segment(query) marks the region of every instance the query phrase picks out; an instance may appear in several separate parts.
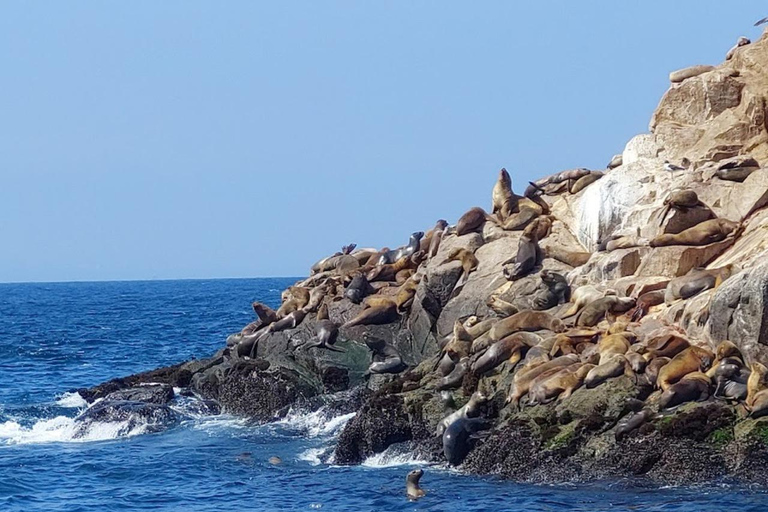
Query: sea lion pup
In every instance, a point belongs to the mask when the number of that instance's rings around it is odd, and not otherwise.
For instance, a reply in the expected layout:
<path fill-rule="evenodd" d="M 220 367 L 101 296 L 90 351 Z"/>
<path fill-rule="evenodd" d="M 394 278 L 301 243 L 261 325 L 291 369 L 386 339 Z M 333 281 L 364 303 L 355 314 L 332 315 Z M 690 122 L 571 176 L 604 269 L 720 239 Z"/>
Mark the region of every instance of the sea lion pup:
<path fill-rule="evenodd" d="M 629 311 L 628 315 L 631 322 L 639 322 L 649 311 L 651 307 L 664 303 L 665 290 L 654 290 L 656 291 L 647 292 L 639 296 L 633 309 Z"/>
<path fill-rule="evenodd" d="M 401 285 L 395 297 L 395 301 L 398 313 L 403 313 L 411 307 L 416 294 L 420 279 L 411 278 Z"/>
<path fill-rule="evenodd" d="M 768 367 L 756 361 L 750 365 L 751 372 L 747 382 L 747 393 L 746 404 L 747 408 L 752 408 L 757 394 L 765 389 L 768 384 Z"/>
<path fill-rule="evenodd" d="M 418 231 L 411 234 L 408 244 L 393 250 L 386 251 L 381 254 L 377 262 L 378 265 L 392 264 L 399 260 L 410 256 L 420 250 L 420 242 L 424 235 L 424 232 Z"/>
<path fill-rule="evenodd" d="M 336 352 L 345 352 L 344 350 L 336 347 L 334 345 L 338 337 L 338 326 L 329 319 L 327 303 L 323 303 L 320 307 L 316 317 L 315 332 L 316 336 L 303 345 L 304 349 L 316 348 L 321 348 Z"/>
<path fill-rule="evenodd" d="M 369 296 L 364 300 L 365 308 L 356 316 L 341 326 L 347 328 L 359 325 L 381 325 L 390 323 L 398 319 L 397 304 L 393 299 L 373 296 Z"/>
<path fill-rule="evenodd" d="M 494 313 L 502 317 L 507 317 L 512 315 L 518 312 L 519 310 L 516 306 L 511 303 L 504 300 L 497 296 L 493 295 L 487 299 L 486 304 Z"/>
<path fill-rule="evenodd" d="M 492 191 L 492 213 L 495 214 L 501 223 L 505 222 L 510 215 L 518 210 L 518 198 L 512 193 L 512 184 L 510 176 L 506 169 L 502 168 L 499 173 L 499 177 Z"/>
<path fill-rule="evenodd" d="M 673 245 L 698 246 L 706 245 L 722 241 L 728 238 L 736 238 L 744 228 L 741 223 L 733 222 L 726 219 L 719 218 L 717 219 L 711 219 L 700 223 L 677 234 L 663 234 L 658 236 L 651 240 L 650 247 L 661 247 Z"/>
<path fill-rule="evenodd" d="M 450 424 L 443 434 L 442 438 L 444 455 L 449 464 L 454 465 L 460 465 L 472 447 L 471 439 L 473 434 L 486 429 L 490 426 L 490 422 L 482 418 L 460 418 Z"/>
<path fill-rule="evenodd" d="M 565 277 L 560 274 L 550 270 L 545 269 L 540 272 L 540 276 L 543 286 L 534 295 L 532 301 L 533 310 L 546 310 L 556 306 L 562 301 L 566 302 L 570 301 L 571 295 L 571 290 Z"/>
<path fill-rule="evenodd" d="M 614 354 L 604 362 L 591 369 L 584 379 L 584 385 L 588 388 L 593 388 L 610 379 L 625 375 L 636 380 L 636 377 L 628 361 L 624 355 Z"/>
<path fill-rule="evenodd" d="M 565 369 L 542 381 L 535 383 L 529 391 L 530 400 L 529 405 L 546 404 L 556 400 L 565 399 L 571 396 L 572 392 L 582 386 L 586 375 L 596 366 L 592 364 L 584 364 L 574 371 Z"/>
<path fill-rule="evenodd" d="M 508 217 L 501 227 L 505 230 L 510 231 L 522 230 L 541 214 L 537 209 L 526 206 L 521 206 L 519 212 L 514 213 Z"/>
<path fill-rule="evenodd" d="M 462 288 L 466 282 L 470 273 L 478 268 L 479 262 L 473 251 L 463 248 L 454 248 L 449 254 L 443 264 L 458 260 L 462 266 L 462 273 L 454 288 L 454 293 Z"/>
<path fill-rule="evenodd" d="M 725 266 L 715 269 L 708 270 L 700 268 L 691 269 L 686 275 L 672 279 L 667 285 L 664 298 L 665 303 L 669 305 L 678 299 L 687 299 L 712 288 L 716 288 L 725 280 L 731 276 L 734 268 L 733 264 L 729 264 Z"/>
<path fill-rule="evenodd" d="M 706 401 L 709 397 L 709 387 L 711 382 L 709 377 L 701 372 L 693 372 L 685 375 L 676 383 L 671 385 L 668 389 L 663 392 L 659 401 L 659 410 L 672 408 L 687 402 L 696 401 Z"/>
<path fill-rule="evenodd" d="M 415 500 L 425 496 L 426 492 L 420 488 L 419 484 L 420 480 L 424 473 L 423 469 L 416 469 L 409 472 L 406 477 L 406 495 L 411 500 Z"/>
<path fill-rule="evenodd" d="M 738 49 L 743 46 L 750 44 L 751 40 L 746 37 L 742 36 L 737 40 L 737 42 L 727 53 L 724 60 L 730 60 L 735 54 Z"/>
<path fill-rule="evenodd" d="M 604 292 L 591 285 L 584 285 L 575 289 L 572 293 L 570 299 L 573 303 L 569 309 L 562 313 L 561 317 L 566 318 L 575 315 L 585 306 L 607 295 L 616 295 L 616 291 L 610 290 Z"/>
<path fill-rule="evenodd" d="M 460 217 L 456 225 L 455 230 L 457 236 L 462 236 L 469 233 L 480 231 L 482 227 L 488 218 L 488 216 L 484 209 L 477 207 L 472 207 Z"/>
<path fill-rule="evenodd" d="M 408 256 L 398 259 L 395 263 L 379 265 L 365 275 L 369 282 L 380 281 L 394 281 L 398 272 L 407 269 L 417 269 L 422 262 L 426 260 L 426 254 L 420 250 Z"/>
<path fill-rule="evenodd" d="M 579 356 L 575 354 L 568 354 L 570 355 L 561 356 L 533 367 L 526 367 L 516 372 L 505 403 L 510 403 L 517 407 L 519 406 L 520 399 L 527 394 L 534 380 L 546 372 L 553 369 L 558 369 L 575 363 L 579 363 Z"/>
<path fill-rule="evenodd" d="M 535 334 L 524 332 L 519 332 L 506 337 L 491 345 L 471 366 L 471 372 L 479 377 L 491 371 L 501 364 L 506 361 L 513 365 L 517 364 L 531 345 L 530 344 L 540 338 Z"/>
<path fill-rule="evenodd" d="M 505 277 L 511 281 L 519 279 L 527 275 L 540 263 L 542 252 L 538 245 L 537 232 L 537 222 L 535 221 L 526 227 L 518 243 L 518 248 L 516 256 L 507 260 L 501 264 L 505 267 L 503 271 Z M 505 266 L 509 264 L 515 264 L 510 268 Z"/>
<path fill-rule="evenodd" d="M 568 189 L 571 194 L 576 194 L 585 188 L 603 177 L 604 173 L 600 171 L 591 171 L 590 174 L 583 176 L 574 182 L 572 186 Z"/>
<path fill-rule="evenodd" d="M 613 295 L 608 295 L 590 303 L 586 306 L 577 314 L 574 324 L 579 327 L 593 327 L 609 314 L 620 313 L 626 312 L 635 306 L 635 299 L 629 298 L 624 298 Z"/>
<path fill-rule="evenodd" d="M 622 334 L 609 334 L 609 335 L 602 337 L 598 344 L 598 348 L 600 355 L 600 365 L 606 362 L 615 355 L 624 355 L 629 351 L 631 344 L 626 335 Z"/>
<path fill-rule="evenodd" d="M 655 387 L 656 383 L 658 379 L 658 374 L 661 368 L 671 361 L 671 358 L 662 356 L 650 360 L 646 366 L 645 371 L 645 375 L 647 382 L 648 386 Z"/>
<path fill-rule="evenodd" d="M 660 357 L 666 357 L 673 358 L 684 350 L 690 347 L 689 341 L 678 334 L 672 333 L 667 333 L 654 337 L 647 341 L 643 354 L 647 361 Z"/>
<path fill-rule="evenodd" d="M 673 384 L 677 382 L 687 374 L 698 371 L 705 372 L 710 368 L 714 359 L 714 354 L 707 349 L 700 347 L 690 346 L 672 358 L 670 362 L 663 366 L 659 371 L 657 379 L 657 387 L 665 391 Z"/>
<path fill-rule="evenodd" d="M 716 388 L 713 395 L 716 398 L 739 401 L 746 400 L 748 391 L 747 386 L 748 380 L 751 374 L 748 368 L 744 367 L 738 360 L 733 361 L 723 360 L 715 367 L 714 377 L 716 384 Z"/>
<path fill-rule="evenodd" d="M 436 428 L 436 435 L 441 436 L 450 425 L 453 422 L 461 418 L 474 418 L 480 416 L 482 406 L 487 402 L 487 398 L 481 391 L 476 391 L 471 396 L 469 400 L 464 406 L 445 417 L 439 422 Z"/>
<path fill-rule="evenodd" d="M 636 412 L 631 412 L 625 416 L 618 422 L 614 435 L 616 441 L 619 441 L 654 417 L 656 415 L 649 409 L 646 408 Z"/>
<path fill-rule="evenodd" d="M 401 356 L 395 347 L 387 343 L 385 340 L 367 335 L 364 335 L 364 342 L 372 353 L 372 361 L 367 370 L 366 374 L 395 374 L 403 372 L 407 367 L 403 361 Z"/>
<path fill-rule="evenodd" d="M 558 246 L 550 246 L 544 249 L 544 256 L 547 258 L 551 258 L 575 268 L 586 264 L 592 255 L 592 252 L 576 252 L 568 251 Z"/>
<path fill-rule="evenodd" d="M 461 386 L 462 382 L 470 367 L 470 361 L 468 357 L 462 357 L 456 364 L 454 368 L 450 373 L 439 380 L 435 386 L 436 390 L 441 391 L 439 390 L 455 389 Z"/>
<path fill-rule="evenodd" d="M 558 333 L 565 331 L 565 326 L 561 320 L 548 313 L 540 311 L 525 310 L 497 322 L 490 330 L 490 336 L 493 341 L 497 341 L 502 339 L 509 335 L 519 331 L 528 331 L 549 330 L 553 332 Z"/>

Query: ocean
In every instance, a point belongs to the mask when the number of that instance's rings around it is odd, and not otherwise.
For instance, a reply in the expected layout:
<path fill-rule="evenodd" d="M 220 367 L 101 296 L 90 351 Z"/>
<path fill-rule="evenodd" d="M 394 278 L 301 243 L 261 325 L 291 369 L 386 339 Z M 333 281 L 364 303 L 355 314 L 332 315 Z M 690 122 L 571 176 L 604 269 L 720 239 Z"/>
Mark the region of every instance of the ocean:
<path fill-rule="evenodd" d="M 94 385 L 109 379 L 211 354 L 224 344 L 226 336 L 251 321 L 250 303 L 256 299 L 276 307 L 282 290 L 297 279 L 295 278 L 32 284 L 0 284 L 0 511 L 114 511 L 137 510 L 200 512 L 205 511 L 464 511 L 684 511 L 765 510 L 768 497 L 763 490 L 724 485 L 666 488 L 621 479 L 584 485 L 535 486 L 464 475 L 446 467 L 424 464 L 396 446 L 356 467 L 334 466 L 332 456 L 336 436 L 352 415 L 294 412 L 278 422 L 256 426 L 243 419 L 210 413 L 193 397 L 179 397 L 173 405 L 183 419 L 158 433 L 140 422 L 93 424 L 86 430 L 78 429 L 74 418 L 87 406 L 72 389 Z M 419 501 L 409 502 L 404 495 L 404 475 L 416 466 L 426 469 L 421 484 L 428 494 Z M 273 466 L 268 458 L 280 457 L 283 463 Z"/>

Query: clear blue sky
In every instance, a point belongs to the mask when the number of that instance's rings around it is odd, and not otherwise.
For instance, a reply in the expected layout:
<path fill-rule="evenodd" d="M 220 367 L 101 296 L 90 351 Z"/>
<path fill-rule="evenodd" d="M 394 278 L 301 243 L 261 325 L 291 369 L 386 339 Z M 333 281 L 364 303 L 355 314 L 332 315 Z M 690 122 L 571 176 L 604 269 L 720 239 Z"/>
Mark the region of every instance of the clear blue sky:
<path fill-rule="evenodd" d="M 2 2 L 0 14 L 0 281 L 88 280 L 303 275 L 314 260 L 352 241 L 363 247 L 404 244 L 410 231 L 429 228 L 440 216 L 452 222 L 471 206 L 489 207 L 491 189 L 500 166 L 509 169 L 519 192 L 530 179 L 575 166 L 601 168 L 633 135 L 647 130 L 650 115 L 668 86 L 668 72 L 692 64 L 717 64 L 741 34 L 757 40 L 761 32 L 751 24 L 768 14 L 768 3 L 688 0 L 645 2 L 320 2 L 182 1 L 153 2 Z"/>

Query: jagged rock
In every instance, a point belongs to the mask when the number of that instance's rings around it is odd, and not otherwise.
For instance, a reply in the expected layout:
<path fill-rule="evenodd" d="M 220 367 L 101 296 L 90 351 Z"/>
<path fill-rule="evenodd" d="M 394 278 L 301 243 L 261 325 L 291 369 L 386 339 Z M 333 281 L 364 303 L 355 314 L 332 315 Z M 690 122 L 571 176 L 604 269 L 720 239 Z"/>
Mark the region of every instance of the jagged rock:
<path fill-rule="evenodd" d="M 639 277 L 663 276 L 670 277 L 677 277 L 687 274 L 692 268 L 703 267 L 719 256 L 733 244 L 733 240 L 727 239 L 723 241 L 703 246 L 673 246 L 657 247 L 650 250 L 634 274 Z"/>
<path fill-rule="evenodd" d="M 601 253 L 596 257 L 591 258 L 588 263 L 580 269 L 578 275 L 586 277 L 588 281 L 594 283 L 606 281 L 612 281 L 621 278 L 634 275 L 644 258 L 651 250 L 649 247 L 633 247 L 635 248 L 619 249 L 614 251 Z"/>
<path fill-rule="evenodd" d="M 120 390 L 108 394 L 104 400 L 123 401 L 129 401 L 160 404 L 166 404 L 174 398 L 173 388 L 167 384 L 145 384 L 134 387 Z"/>

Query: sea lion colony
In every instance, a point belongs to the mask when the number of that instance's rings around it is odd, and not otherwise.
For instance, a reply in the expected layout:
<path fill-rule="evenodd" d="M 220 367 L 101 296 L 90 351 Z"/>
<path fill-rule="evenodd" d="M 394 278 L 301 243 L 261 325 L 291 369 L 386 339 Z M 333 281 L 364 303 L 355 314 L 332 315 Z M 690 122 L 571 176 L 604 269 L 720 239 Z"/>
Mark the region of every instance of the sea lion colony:
<path fill-rule="evenodd" d="M 755 418 L 768 413 L 768 388 L 765 368 L 759 361 L 748 361 L 732 343 L 724 341 L 714 348 L 686 336 L 679 327 L 660 323 L 650 330 L 640 323 L 653 307 L 687 300 L 718 286 L 735 272 L 734 265 L 711 269 L 697 268 L 637 297 L 622 296 L 615 290 L 569 282 L 569 275 L 542 268 L 543 259 L 551 257 L 570 265 L 584 264 L 591 256 L 558 255 L 557 249 L 544 252 L 539 243 L 550 235 L 555 219 L 544 196 L 577 194 L 610 172 L 576 169 L 557 173 L 532 183 L 521 196 L 513 192 L 509 173 L 502 168 L 492 191 L 490 214 L 480 207 L 470 208 L 453 227 L 441 218 L 432 229 L 412 233 L 406 245 L 396 248 L 357 248 L 352 244 L 312 265 L 310 277 L 285 290 L 277 312 L 259 302 L 252 305 L 259 319 L 229 339 L 233 356 L 249 358 L 257 354 L 259 341 L 272 332 L 297 328 L 309 315 L 317 315 L 316 337 L 290 349 L 342 351 L 333 345 L 338 337 L 370 348 L 372 360 L 366 375 L 410 373 L 404 391 L 425 387 L 437 393 L 460 389 L 470 380 L 476 388 L 467 404 L 444 417 L 435 432 L 442 440 L 444 456 L 450 464 L 459 464 L 470 449 L 473 436 L 492 425 L 492 419 L 480 415 L 487 396 L 502 392 L 511 410 L 564 400 L 583 387 L 593 388 L 620 376 L 629 376 L 646 399 L 619 422 L 616 437 L 623 437 L 658 415 L 687 402 L 717 399 L 741 404 L 745 413 Z M 429 278 L 428 266 L 458 265 L 460 274 L 449 296 L 455 298 L 481 264 L 476 249 L 451 242 L 487 230 L 491 226 L 504 231 L 520 231 L 516 248 L 500 268 L 506 284 L 487 297 L 485 314 L 457 319 L 452 333 L 443 340 L 440 353 L 427 363 L 411 369 L 392 345 L 355 330 L 356 326 L 387 324 L 400 321 L 412 306 L 421 282 Z M 599 242 L 597 251 L 612 251 L 630 247 L 701 246 L 739 237 L 743 224 L 716 217 L 691 189 L 672 190 L 660 210 L 659 235 L 650 239 L 624 235 L 608 236 Z M 664 222 L 673 210 L 688 211 L 692 209 L 706 209 L 705 220 L 676 226 L 676 233 L 664 232 Z M 364 307 L 350 318 L 330 319 L 328 305 L 345 299 Z M 516 295 L 507 293 L 509 283 L 537 274 L 539 286 Z M 731 169 L 727 167 L 718 171 L 720 179 Z M 452 245 L 450 251 L 440 251 L 441 244 Z M 512 381 L 494 378 L 507 373 Z"/>

